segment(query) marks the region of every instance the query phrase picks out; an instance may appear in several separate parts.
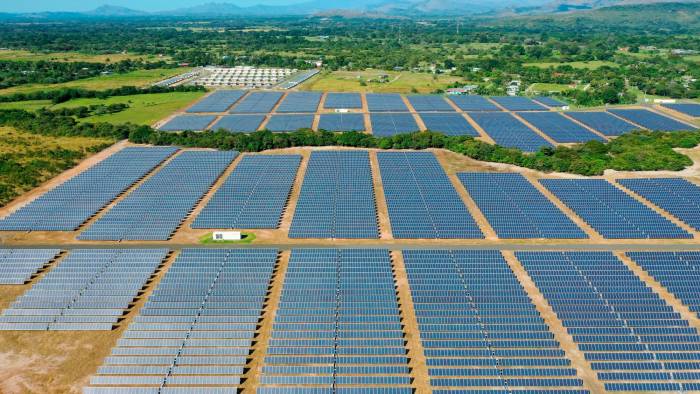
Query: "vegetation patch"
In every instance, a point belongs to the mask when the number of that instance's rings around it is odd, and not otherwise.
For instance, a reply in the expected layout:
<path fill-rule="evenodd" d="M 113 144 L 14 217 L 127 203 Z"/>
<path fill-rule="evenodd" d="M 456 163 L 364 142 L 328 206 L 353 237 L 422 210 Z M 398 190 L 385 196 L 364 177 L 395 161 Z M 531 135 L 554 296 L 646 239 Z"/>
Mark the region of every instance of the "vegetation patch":
<path fill-rule="evenodd" d="M 255 233 L 241 233 L 241 240 L 213 240 L 213 232 L 205 235 L 200 238 L 200 243 L 203 244 L 249 244 L 253 242 L 256 238 Z"/>

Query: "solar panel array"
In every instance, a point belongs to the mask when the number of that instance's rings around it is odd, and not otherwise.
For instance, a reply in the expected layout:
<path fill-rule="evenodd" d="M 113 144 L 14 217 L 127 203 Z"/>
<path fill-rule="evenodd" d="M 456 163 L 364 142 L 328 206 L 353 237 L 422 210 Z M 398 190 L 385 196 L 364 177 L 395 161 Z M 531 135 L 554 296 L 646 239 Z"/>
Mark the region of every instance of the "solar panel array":
<path fill-rule="evenodd" d="M 598 112 L 592 111 L 590 112 L 566 112 L 565 114 L 578 121 L 594 129 L 607 136 L 619 136 L 625 133 L 636 130 L 639 128 L 606 112 Z"/>
<path fill-rule="evenodd" d="M 564 239 L 587 238 L 586 234 L 578 227 L 549 200 L 541 193 L 525 178 L 521 175 L 516 173 L 483 173 L 472 172 L 468 173 L 459 173 L 458 177 L 490 224 L 500 238 L 541 238 Z"/>
<path fill-rule="evenodd" d="M 73 231 L 111 201 L 175 152 L 177 148 L 169 147 L 146 148 L 142 147 L 126 147 L 51 190 L 4 218 L 0 222 L 0 231 Z"/>
<path fill-rule="evenodd" d="M 645 109 L 609 109 L 608 111 L 614 114 L 652 131 L 680 131 L 693 130 L 697 129 L 696 127 L 680 122 L 669 117 L 658 114 Z"/>
<path fill-rule="evenodd" d="M 533 99 L 537 102 L 544 105 L 555 108 L 558 108 L 567 106 L 568 104 L 560 100 L 551 97 L 545 96 L 535 96 Z"/>
<path fill-rule="evenodd" d="M 240 384 L 266 299 L 270 280 L 276 264 L 278 252 L 272 249 L 183 249 L 144 306 L 93 377 L 83 393 L 92 394 L 110 393 L 177 392 L 231 392 Z"/>
<path fill-rule="evenodd" d="M 482 96 L 466 95 L 458 95 L 454 96 L 448 96 L 449 100 L 450 100 L 459 108 L 463 111 L 502 111 L 502 109 L 497 106 L 486 98 Z"/>
<path fill-rule="evenodd" d="M 368 151 L 313 151 L 310 156 L 302 188 L 297 203 L 289 234 L 289 238 L 378 238 L 378 229 L 376 203 Z"/>
<path fill-rule="evenodd" d="M 315 113 L 319 105 L 321 99 L 322 93 L 318 92 L 289 92 L 275 111 L 279 113 Z"/>
<path fill-rule="evenodd" d="M 528 98 L 520 96 L 495 96 L 489 98 L 504 108 L 511 111 L 545 111 L 548 109 L 540 104 Z"/>
<path fill-rule="evenodd" d="M 439 238 L 443 239 L 466 238 L 483 238 L 482 234 L 451 182 L 433 154 L 428 152 L 379 152 L 377 154 L 392 231 L 394 238 Z"/>
<path fill-rule="evenodd" d="M 696 330 L 632 272 L 610 252 L 518 252 L 516 254 L 576 343 L 608 391 L 632 391 L 636 392 L 698 390 L 700 373 L 700 336 Z"/>
<path fill-rule="evenodd" d="M 344 114 L 340 113 L 336 114 L 321 114 L 318 126 L 318 130 L 335 131 L 365 131 L 366 129 L 363 114 L 351 113 Z"/>
<path fill-rule="evenodd" d="M 301 129 L 311 129 L 313 124 L 314 115 L 310 114 L 304 114 L 300 115 L 272 115 L 265 127 L 268 130 L 274 132 L 290 132 L 297 131 Z"/>
<path fill-rule="evenodd" d="M 5 285 L 20 285 L 27 282 L 40 270 L 45 267 L 60 253 L 60 249 L 0 249 L 0 284 Z"/>
<path fill-rule="evenodd" d="M 680 219 L 698 231 L 700 231 L 700 188 L 696 185 L 682 178 L 635 178 L 633 179 L 618 179 L 617 182 L 648 200 L 665 211 Z"/>
<path fill-rule="evenodd" d="M 303 71 L 296 75 L 291 77 L 279 85 L 277 86 L 282 89 L 290 89 L 298 85 L 314 76 L 321 71 L 318 69 L 314 69 Z"/>
<path fill-rule="evenodd" d="M 540 179 L 539 182 L 605 238 L 618 239 L 649 238 L 693 238 L 690 234 L 603 179 Z"/>
<path fill-rule="evenodd" d="M 420 116 L 425 125 L 428 130 L 433 131 L 441 132 L 447 135 L 453 136 L 462 135 L 479 136 L 479 134 L 474 128 L 461 114 L 453 113 L 420 113 Z"/>
<path fill-rule="evenodd" d="M 194 113 L 211 112 L 223 112 L 225 111 L 239 100 L 245 95 L 246 91 L 242 90 L 217 90 L 186 110 L 186 112 Z"/>
<path fill-rule="evenodd" d="M 454 108 L 448 103 L 443 96 L 435 95 L 411 95 L 406 97 L 416 112 L 455 112 Z"/>
<path fill-rule="evenodd" d="M 696 117 L 700 117 L 700 104 L 696 103 L 672 103 L 670 104 L 661 104 L 665 107 L 671 109 L 689 116 Z"/>
<path fill-rule="evenodd" d="M 165 240 L 169 239 L 192 209 L 239 153 L 231 151 L 185 151 L 175 158 L 95 222 L 77 238 L 81 240 Z"/>
<path fill-rule="evenodd" d="M 392 268 L 388 251 L 379 249 L 296 249 L 292 252 L 262 372 L 259 394 L 310 392 L 332 393 L 336 390 L 355 393 L 412 393 L 407 353 Z"/>
<path fill-rule="evenodd" d="M 393 94 L 387 93 L 383 94 L 369 93 L 365 95 L 369 112 L 409 112 L 400 94 Z"/>
<path fill-rule="evenodd" d="M 551 146 L 551 144 L 538 134 L 509 113 L 483 113 L 473 112 L 468 115 L 498 144 L 507 147 L 518 148 L 527 152 L 534 152 L 543 147 Z"/>
<path fill-rule="evenodd" d="M 230 111 L 232 113 L 268 113 L 272 110 L 283 95 L 281 92 L 267 91 L 257 91 L 249 94 Z"/>
<path fill-rule="evenodd" d="M 362 101 L 360 93 L 327 93 L 324 104 L 324 108 L 329 109 L 357 109 L 362 108 Z"/>
<path fill-rule="evenodd" d="M 531 301 L 504 259 L 497 250 L 404 250 L 403 254 L 431 384 L 439 392 L 480 390 L 508 393 L 523 390 L 534 393 L 584 393 L 581 380 Z"/>
<path fill-rule="evenodd" d="M 372 134 L 376 136 L 390 136 L 398 134 L 416 132 L 420 130 L 412 114 L 408 113 L 374 113 L 370 115 L 370 119 L 372 127 Z"/>
<path fill-rule="evenodd" d="M 0 317 L 0 330 L 111 330 L 145 285 L 169 252 L 165 249 L 75 249 L 30 289 L 11 304 Z"/>
<path fill-rule="evenodd" d="M 245 155 L 228 178 L 216 192 L 212 198 L 193 222 L 191 228 L 234 229 L 247 229 L 260 228 L 273 229 L 278 227 L 284 209 L 288 201 L 301 159 L 301 155 Z"/>
<path fill-rule="evenodd" d="M 260 126 L 267 116 L 261 114 L 259 115 L 227 115 L 220 118 L 211 128 L 211 130 L 217 130 L 221 128 L 230 132 L 236 132 L 249 133 L 257 131 Z"/>
<path fill-rule="evenodd" d="M 700 281 L 700 252 L 694 251 L 678 251 L 676 252 L 627 252 L 626 255 L 632 259 L 657 281 L 678 299 L 689 308 L 691 312 L 696 313 L 700 318 L 700 296 L 697 285 Z"/>
<path fill-rule="evenodd" d="M 559 143 L 567 143 L 586 142 L 591 140 L 604 141 L 606 140 L 582 126 L 555 112 L 522 112 L 518 115 L 554 140 Z"/>
<path fill-rule="evenodd" d="M 208 125 L 218 117 L 214 115 L 178 115 L 157 128 L 161 131 L 201 131 L 207 129 Z"/>

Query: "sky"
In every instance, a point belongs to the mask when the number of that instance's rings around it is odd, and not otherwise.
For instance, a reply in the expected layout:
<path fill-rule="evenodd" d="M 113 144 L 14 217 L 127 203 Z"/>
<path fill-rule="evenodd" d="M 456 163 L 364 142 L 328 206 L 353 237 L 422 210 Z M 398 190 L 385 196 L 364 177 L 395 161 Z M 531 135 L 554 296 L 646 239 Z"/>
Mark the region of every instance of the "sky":
<path fill-rule="evenodd" d="M 203 4 L 212 2 L 225 3 L 223 2 L 232 3 L 241 6 L 248 6 L 258 4 L 268 4 L 273 5 L 298 3 L 298 1 L 290 0 L 105 0 L 5 0 L 0 0 L 0 12 L 29 12 L 52 11 L 88 11 L 96 8 L 102 5 L 108 5 L 121 6 L 143 11 L 156 11 L 169 10 Z"/>

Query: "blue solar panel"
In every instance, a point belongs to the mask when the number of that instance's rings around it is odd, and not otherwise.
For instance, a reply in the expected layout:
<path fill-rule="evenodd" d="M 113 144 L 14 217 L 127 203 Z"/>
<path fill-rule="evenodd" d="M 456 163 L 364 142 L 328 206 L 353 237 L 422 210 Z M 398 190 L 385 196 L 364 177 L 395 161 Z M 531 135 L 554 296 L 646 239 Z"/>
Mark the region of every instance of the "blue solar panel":
<path fill-rule="evenodd" d="M 257 131 L 262 122 L 265 120 L 265 115 L 227 115 L 220 118 L 211 128 L 211 130 L 216 130 L 223 129 L 230 132 L 238 132 L 249 133 Z"/>
<path fill-rule="evenodd" d="M 420 130 L 412 114 L 408 113 L 375 113 L 370 115 L 370 120 L 372 127 L 372 134 L 376 136 L 390 136 L 399 134 L 415 132 Z"/>
<path fill-rule="evenodd" d="M 28 282 L 38 271 L 46 266 L 60 253 L 60 249 L 0 249 L 0 284 L 14 284 L 19 285 Z"/>
<path fill-rule="evenodd" d="M 519 389 L 526 389 L 533 393 L 548 393 L 542 388 L 556 386 L 561 388 L 582 386 L 582 382 L 537 311 L 534 305 L 500 253 L 493 250 L 404 250 L 403 255 L 431 383 L 433 387 L 448 387 L 453 390 L 467 390 L 474 387 L 499 388 L 503 391 L 517 393 Z"/>
<path fill-rule="evenodd" d="M 377 94 L 369 93 L 365 95 L 369 112 L 408 112 L 408 109 L 405 104 L 401 95 L 397 94 Z"/>
<path fill-rule="evenodd" d="M 239 153 L 230 151 L 185 151 L 176 157 L 158 172 L 148 179 L 77 237 L 82 240 L 168 240 L 193 207 Z"/>
<path fill-rule="evenodd" d="M 463 111 L 502 111 L 502 109 L 497 106 L 483 96 L 465 95 L 456 95 L 454 96 L 448 96 L 449 100 L 450 100 L 459 108 Z"/>
<path fill-rule="evenodd" d="M 212 112 L 224 112 L 241 98 L 247 92 L 243 90 L 218 90 L 204 98 L 185 111 L 188 112 L 193 113 Z"/>
<path fill-rule="evenodd" d="M 364 151 L 314 151 L 311 155 L 289 233 L 289 238 L 378 238 L 378 229 L 375 197 L 368 152 Z"/>
<path fill-rule="evenodd" d="M 365 131 L 366 129 L 363 114 L 349 113 L 345 114 L 340 113 L 336 114 L 321 114 L 318 126 L 318 130 L 335 131 Z"/>
<path fill-rule="evenodd" d="M 662 104 L 662 106 L 676 111 L 692 117 L 700 117 L 700 103 L 673 103 L 671 104 Z"/>
<path fill-rule="evenodd" d="M 507 147 L 511 147 L 520 149 L 526 152 L 534 152 L 543 147 L 551 146 L 551 144 L 512 115 L 508 113 L 485 113 L 473 112 L 468 115 L 498 144 Z"/>
<path fill-rule="evenodd" d="M 275 111 L 279 113 L 315 113 L 319 105 L 321 99 L 322 93 L 318 92 L 289 92 Z"/>
<path fill-rule="evenodd" d="M 645 109 L 608 109 L 609 112 L 621 117 L 652 131 L 675 131 L 696 130 L 697 127 L 692 126 L 663 115 L 658 114 Z"/>
<path fill-rule="evenodd" d="M 284 93 L 278 92 L 261 92 L 253 92 L 248 95 L 233 108 L 230 113 L 270 113 Z"/>
<path fill-rule="evenodd" d="M 566 112 L 565 114 L 578 121 L 594 129 L 607 136 L 618 136 L 631 131 L 637 130 L 637 127 L 606 112 Z"/>
<path fill-rule="evenodd" d="M 539 103 L 550 107 L 559 108 L 567 106 L 568 104 L 560 100 L 551 97 L 545 96 L 536 96 L 532 98 Z"/>
<path fill-rule="evenodd" d="M 447 102 L 443 96 L 435 95 L 411 95 L 406 97 L 416 112 L 455 112 L 454 108 Z"/>
<path fill-rule="evenodd" d="M 692 236 L 676 225 L 603 179 L 539 179 L 540 183 L 548 189 L 558 198 L 605 238 L 619 239 L 632 238 L 691 238 Z"/>
<path fill-rule="evenodd" d="M 300 155 L 246 155 L 238 164 L 229 177 L 217 191 L 192 224 L 192 228 L 211 228 L 232 229 L 265 228 L 272 229 L 277 228 L 291 191 L 301 159 Z"/>
<path fill-rule="evenodd" d="M 521 175 L 516 173 L 473 173 L 459 173 L 458 177 L 500 238 L 559 238 L 564 239 L 587 238 L 584 232 L 578 227 L 550 201 Z"/>
<path fill-rule="evenodd" d="M 307 115 L 272 115 L 265 127 L 268 130 L 274 132 L 290 132 L 302 129 L 311 129 L 313 124 L 314 115 L 309 114 Z"/>
<path fill-rule="evenodd" d="M 4 218 L 0 222 L 0 231 L 73 231 L 93 215 L 171 155 L 178 150 L 172 147 L 128 147 L 121 150 L 51 190 Z"/>
<path fill-rule="evenodd" d="M 428 152 L 378 152 L 378 160 L 394 238 L 482 238 L 483 236 L 449 179 L 433 154 Z"/>
<path fill-rule="evenodd" d="M 467 120 L 465 117 L 460 114 L 452 113 L 419 113 L 420 116 L 425 125 L 428 130 L 442 133 L 453 136 L 462 135 L 479 136 L 479 134 Z"/>
<path fill-rule="evenodd" d="M 187 130 L 194 131 L 201 131 L 207 129 L 207 126 L 217 118 L 215 115 L 178 115 L 159 127 L 158 130 L 163 131 L 183 131 Z"/>
<path fill-rule="evenodd" d="M 617 182 L 655 204 L 667 212 L 680 219 L 698 231 L 700 231 L 700 188 L 696 185 L 682 178 L 636 178 L 634 179 L 618 179 Z"/>
<path fill-rule="evenodd" d="M 318 69 L 313 69 L 309 70 L 305 70 L 289 78 L 279 85 L 278 87 L 282 89 L 290 89 L 298 85 L 314 76 L 321 71 Z"/>
<path fill-rule="evenodd" d="M 518 114 L 535 127 L 559 143 L 567 143 L 586 142 L 591 140 L 604 141 L 604 139 L 582 126 L 555 112 L 522 112 Z"/>
<path fill-rule="evenodd" d="M 362 108 L 362 104 L 361 95 L 358 93 L 327 93 L 324 104 L 324 108 L 331 109 L 357 109 Z"/>
<path fill-rule="evenodd" d="M 491 99 L 504 108 L 511 111 L 544 111 L 548 109 L 540 104 L 528 98 L 520 96 L 492 96 Z"/>

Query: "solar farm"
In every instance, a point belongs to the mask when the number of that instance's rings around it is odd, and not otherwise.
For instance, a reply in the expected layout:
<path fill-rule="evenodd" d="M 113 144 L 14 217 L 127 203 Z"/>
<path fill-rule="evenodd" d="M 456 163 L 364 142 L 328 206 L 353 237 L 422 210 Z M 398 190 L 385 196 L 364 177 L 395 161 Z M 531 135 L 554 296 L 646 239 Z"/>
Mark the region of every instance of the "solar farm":
<path fill-rule="evenodd" d="M 473 160 L 442 149 L 413 150 L 304 147 L 252 152 L 128 144 L 78 165 L 70 175 L 57 178 L 0 209 L 0 346 L 17 354 L 0 362 L 25 392 L 109 394 L 210 393 L 237 392 L 267 394 L 306 393 L 512 393 L 581 394 L 585 393 L 700 392 L 700 241 L 700 171 L 695 165 L 677 173 L 612 172 L 593 177 L 541 172 Z M 222 129 L 232 133 L 287 132 L 304 128 L 337 132 L 356 131 L 382 136 L 428 130 L 468 136 L 532 152 L 543 146 L 607 140 L 641 128 L 676 130 L 695 128 L 684 118 L 671 115 L 687 108 L 635 107 L 588 111 L 562 110 L 567 104 L 547 97 L 502 97 L 218 90 L 161 123 L 162 131 Z M 245 240 L 215 241 L 215 232 L 241 232 Z"/>

